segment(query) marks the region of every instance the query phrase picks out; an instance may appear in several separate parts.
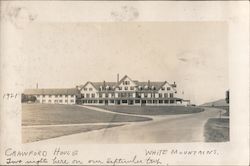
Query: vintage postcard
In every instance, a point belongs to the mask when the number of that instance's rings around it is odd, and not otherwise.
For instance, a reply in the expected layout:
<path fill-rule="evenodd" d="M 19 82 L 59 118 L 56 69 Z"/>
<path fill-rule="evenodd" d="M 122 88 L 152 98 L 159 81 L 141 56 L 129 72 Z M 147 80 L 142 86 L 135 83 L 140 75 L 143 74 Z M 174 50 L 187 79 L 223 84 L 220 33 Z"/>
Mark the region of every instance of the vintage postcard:
<path fill-rule="evenodd" d="M 129 165 L 165 165 L 249 165 L 249 10 L 247 1 L 182 2 L 168 1 L 57 1 L 1 1 L 1 101 L 0 164 L 7 165 L 106 165 L 110 166 Z"/>

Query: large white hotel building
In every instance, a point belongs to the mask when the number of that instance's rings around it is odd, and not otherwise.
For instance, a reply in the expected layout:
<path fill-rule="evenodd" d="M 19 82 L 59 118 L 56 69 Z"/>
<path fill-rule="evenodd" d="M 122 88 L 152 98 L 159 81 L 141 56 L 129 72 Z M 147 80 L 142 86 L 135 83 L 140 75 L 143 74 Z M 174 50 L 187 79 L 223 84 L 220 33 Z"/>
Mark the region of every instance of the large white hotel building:
<path fill-rule="evenodd" d="M 184 100 L 180 98 L 177 91 L 175 81 L 172 85 L 166 81 L 158 82 L 152 81 L 142 82 L 132 79 L 126 75 L 120 80 L 118 74 L 116 82 L 108 82 L 104 81 L 100 82 L 91 82 L 89 81 L 84 84 L 72 89 L 38 89 L 26 90 L 23 94 L 29 95 L 33 95 L 37 97 L 37 102 L 42 103 L 70 104 L 96 105 L 185 105 L 189 104 L 189 100 Z M 30 93 L 24 93 L 28 91 Z"/>

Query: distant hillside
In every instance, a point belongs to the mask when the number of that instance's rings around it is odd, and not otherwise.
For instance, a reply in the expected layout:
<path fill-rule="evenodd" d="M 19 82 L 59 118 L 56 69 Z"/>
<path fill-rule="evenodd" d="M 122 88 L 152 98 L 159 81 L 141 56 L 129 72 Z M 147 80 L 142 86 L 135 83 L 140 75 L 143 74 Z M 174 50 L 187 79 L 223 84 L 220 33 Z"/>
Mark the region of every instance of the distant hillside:
<path fill-rule="evenodd" d="M 228 105 L 225 100 L 226 99 L 219 99 L 221 100 L 217 100 L 215 101 L 202 104 L 201 106 L 228 106 Z"/>

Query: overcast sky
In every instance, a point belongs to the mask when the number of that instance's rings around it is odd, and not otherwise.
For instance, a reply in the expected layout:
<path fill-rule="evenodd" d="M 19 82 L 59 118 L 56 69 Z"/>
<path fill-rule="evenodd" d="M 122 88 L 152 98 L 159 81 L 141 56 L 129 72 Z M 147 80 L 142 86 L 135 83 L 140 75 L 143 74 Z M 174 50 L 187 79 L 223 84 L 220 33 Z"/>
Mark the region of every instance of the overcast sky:
<path fill-rule="evenodd" d="M 23 30 L 22 35 L 22 45 L 21 45 L 23 65 L 23 80 L 25 88 L 33 88 L 38 81 L 40 88 L 49 88 L 72 87 L 83 84 L 87 81 L 116 81 L 116 74 L 120 73 L 120 78 L 126 74 L 135 80 L 148 81 L 167 81 L 171 83 L 176 82 L 179 90 L 184 92 L 185 98 L 197 104 L 222 98 L 225 96 L 225 92 L 228 88 L 228 71 L 227 24 L 222 22 L 134 22 L 112 22 L 108 23 L 33 23 Z"/>

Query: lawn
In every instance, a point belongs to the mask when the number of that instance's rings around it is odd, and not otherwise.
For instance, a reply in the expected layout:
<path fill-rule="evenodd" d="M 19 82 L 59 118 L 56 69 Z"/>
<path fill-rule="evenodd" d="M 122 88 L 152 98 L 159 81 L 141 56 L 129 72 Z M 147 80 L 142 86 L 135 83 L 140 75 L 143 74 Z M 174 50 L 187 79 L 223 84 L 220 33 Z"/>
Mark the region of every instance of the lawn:
<path fill-rule="evenodd" d="M 223 114 L 221 115 L 224 116 L 229 116 L 229 106 L 209 106 L 209 108 L 217 108 L 222 109 L 227 111 Z M 207 107 L 207 106 L 206 105 L 206 107 Z"/>
<path fill-rule="evenodd" d="M 49 127 L 33 127 L 29 128 L 23 127 L 22 130 L 22 142 L 25 143 L 38 141 L 47 139 L 52 138 L 68 135 L 84 132 L 87 132 L 93 130 L 97 130 L 105 128 L 109 128 L 111 127 L 122 126 L 120 125 L 88 125 L 84 126 L 63 126 L 57 127 L 59 126 Z"/>
<path fill-rule="evenodd" d="M 102 108 L 107 110 L 115 112 L 131 114 L 144 115 L 167 115 L 184 114 L 197 113 L 205 110 L 203 109 L 198 107 L 194 107 L 176 106 L 124 106 L 118 105 L 120 106 L 94 106 L 97 107 Z"/>
<path fill-rule="evenodd" d="M 223 119 L 217 118 L 210 118 L 205 125 L 205 129 L 204 134 L 206 143 L 207 142 L 222 142 L 229 141 L 229 119 L 227 118 L 221 118 Z"/>
<path fill-rule="evenodd" d="M 22 107 L 22 125 L 24 126 L 35 125 L 43 125 L 64 124 L 68 124 L 91 123 L 114 122 L 127 122 L 142 121 L 151 120 L 150 118 L 140 117 L 125 115 L 118 115 L 109 113 L 101 112 L 96 111 L 73 105 L 66 105 L 46 104 L 23 104 Z"/>

